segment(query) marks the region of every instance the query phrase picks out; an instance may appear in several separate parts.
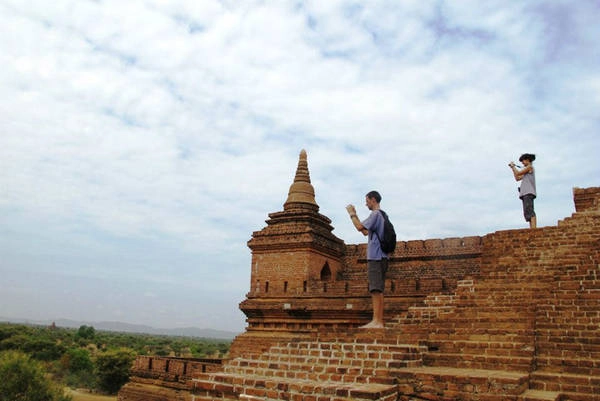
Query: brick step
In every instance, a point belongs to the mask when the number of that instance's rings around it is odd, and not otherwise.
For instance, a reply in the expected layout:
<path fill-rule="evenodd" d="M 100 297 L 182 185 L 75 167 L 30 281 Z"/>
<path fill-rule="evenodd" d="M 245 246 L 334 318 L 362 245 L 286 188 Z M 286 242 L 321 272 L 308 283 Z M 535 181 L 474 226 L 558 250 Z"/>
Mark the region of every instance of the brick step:
<path fill-rule="evenodd" d="M 528 329 L 533 328 L 534 323 L 533 318 L 517 318 L 513 315 L 509 314 L 502 314 L 502 312 L 492 313 L 494 312 L 475 312 L 474 310 L 471 316 L 466 315 L 464 317 L 457 314 L 451 317 L 446 319 L 455 326 L 472 327 L 479 325 L 503 325 L 507 327 L 512 327 L 516 329 Z M 445 322 L 439 322 L 442 324 Z"/>
<path fill-rule="evenodd" d="M 561 401 L 600 401 L 600 394 L 593 394 L 573 393 L 562 393 L 561 396 Z"/>
<path fill-rule="evenodd" d="M 474 305 L 491 307 L 492 306 L 511 306 L 515 308 L 519 308 L 521 307 L 525 310 L 532 305 L 530 302 L 539 298 L 538 294 L 530 292 L 520 292 L 497 290 L 489 290 L 477 288 L 473 292 L 466 295 L 455 302 L 456 305 Z"/>
<path fill-rule="evenodd" d="M 510 308 L 517 313 L 517 311 L 528 312 L 528 308 L 535 304 L 540 297 L 531 296 L 527 297 L 519 297 L 508 294 L 504 297 L 498 297 L 486 296 L 483 293 L 482 296 L 478 297 L 463 298 L 455 303 L 458 312 L 472 308 L 476 308 L 479 310 L 492 310 L 491 308 L 495 307 Z"/>
<path fill-rule="evenodd" d="M 264 354 L 253 362 L 260 362 L 262 367 L 268 367 L 277 368 L 276 364 L 283 368 L 291 369 L 293 366 L 312 365 L 320 365 L 346 367 L 353 366 L 357 367 L 374 366 L 385 366 L 389 363 L 404 360 L 420 360 L 423 352 L 399 351 L 390 350 L 384 351 L 332 352 L 329 356 L 326 352 L 322 355 L 296 355 L 274 354 Z"/>
<path fill-rule="evenodd" d="M 569 293 L 569 297 L 563 296 L 559 299 L 555 297 L 549 297 L 547 300 L 548 304 L 544 303 L 540 303 L 537 305 L 538 315 L 542 314 L 542 315 L 558 313 L 558 316 L 563 315 L 567 315 L 573 312 L 577 313 L 580 312 L 592 312 L 597 311 L 597 308 L 600 304 L 600 300 L 591 298 L 589 299 L 580 297 L 584 294 L 579 293 L 577 298 Z"/>
<path fill-rule="evenodd" d="M 228 374 L 222 373 L 213 373 L 211 374 L 203 374 L 193 380 L 194 386 L 193 392 L 197 400 L 201 397 L 207 397 L 231 399 L 254 400 L 262 400 L 301 399 L 305 396 L 325 401 L 344 400 L 369 400 L 396 401 L 398 391 L 396 384 L 364 383 L 325 382 L 309 380 L 300 380 L 280 377 L 274 378 L 266 378 L 258 376 Z"/>
<path fill-rule="evenodd" d="M 192 399 L 195 401 L 215 401 L 215 399 L 217 399 L 221 401 L 237 401 L 243 398 L 235 396 L 225 396 L 222 394 L 220 394 L 216 396 L 212 395 L 194 395 Z M 261 399 L 257 399 L 257 401 L 259 400 L 263 401 L 265 399 L 263 398 L 259 398 Z"/>
<path fill-rule="evenodd" d="M 482 354 L 471 354 L 443 352 L 430 352 L 424 356 L 423 361 L 424 366 L 436 366 L 451 367 L 469 369 L 502 369 L 510 371 L 526 371 L 530 370 L 533 362 L 533 356 L 527 356 L 494 355 Z"/>
<path fill-rule="evenodd" d="M 565 289 L 580 289 L 582 288 L 591 290 L 600 288 L 600 280 L 594 276 L 590 276 L 585 273 L 581 275 L 575 275 L 555 276 L 554 279 L 562 280 L 560 282 L 569 283 L 570 288 Z M 563 289 L 562 285 L 560 288 Z"/>
<path fill-rule="evenodd" d="M 550 333 L 542 331 L 538 334 L 539 343 L 552 348 L 564 347 L 568 348 L 592 350 L 597 351 L 600 346 L 600 336 L 597 334 L 589 333 L 586 335 L 579 336 L 581 332 L 577 331 L 569 331 L 561 330 L 558 332 L 552 332 Z"/>
<path fill-rule="evenodd" d="M 522 315 L 534 315 L 534 307 L 531 303 L 531 298 L 519 299 L 510 298 L 512 302 L 510 303 L 497 303 L 498 299 L 482 297 L 481 299 L 475 299 L 476 305 L 483 308 L 473 312 L 490 313 L 504 313 L 511 314 L 512 317 L 518 319 L 523 319 Z M 463 309 L 457 308 L 460 312 Z"/>
<path fill-rule="evenodd" d="M 288 346 L 275 346 L 252 362 L 253 364 L 262 363 L 261 367 L 270 367 L 276 370 L 278 365 L 285 368 L 302 367 L 303 364 L 312 366 L 316 364 L 331 366 L 354 367 L 379 367 L 400 361 L 417 361 L 421 359 L 421 355 L 424 350 L 423 347 L 415 345 L 377 344 L 323 343 L 316 342 L 314 343 L 288 344 Z M 250 362 L 246 361 L 244 365 L 248 366 Z"/>
<path fill-rule="evenodd" d="M 557 310 L 547 311 L 542 311 L 543 306 L 539 305 L 540 311 L 536 314 L 537 319 L 544 323 L 567 324 L 572 324 L 581 319 L 585 322 L 589 321 L 597 321 L 600 317 L 598 312 L 600 309 L 600 303 L 596 302 L 587 305 L 570 305 L 559 307 L 562 309 L 554 308 Z"/>
<path fill-rule="evenodd" d="M 490 341 L 458 341 L 446 340 L 444 341 L 431 341 L 427 342 L 428 350 L 436 349 L 440 352 L 460 354 L 477 354 L 482 353 L 487 355 L 514 356 L 532 357 L 535 351 L 533 344 L 512 342 Z"/>
<path fill-rule="evenodd" d="M 534 307 L 532 303 L 533 297 L 522 299 L 515 299 L 514 297 L 508 296 L 504 302 L 500 299 L 486 296 L 481 296 L 483 297 L 463 298 L 458 302 L 455 303 L 457 313 L 465 312 L 474 307 L 478 308 L 474 310 L 470 312 L 492 313 L 496 312 L 506 314 L 518 319 L 523 319 L 523 314 L 528 315 L 534 315 Z"/>
<path fill-rule="evenodd" d="M 600 353 L 574 353 L 562 352 L 556 349 L 552 354 L 545 352 L 538 352 L 536 357 L 538 367 L 547 366 L 559 366 L 563 369 L 571 369 L 572 373 L 585 372 L 592 372 L 600 370 Z"/>
<path fill-rule="evenodd" d="M 590 311 L 572 312 L 570 313 L 574 316 L 565 316 L 562 314 L 543 316 L 538 316 L 538 326 L 542 329 L 573 329 L 593 331 L 597 327 L 600 322 L 600 316 L 594 316 L 597 312 L 592 309 L 596 308 L 600 309 L 600 304 L 590 308 Z M 582 316 L 587 315 L 589 316 Z"/>
<path fill-rule="evenodd" d="M 437 293 L 439 294 L 431 294 L 426 297 L 424 301 L 427 304 L 434 304 L 438 302 L 444 303 L 445 304 L 449 302 L 451 302 L 455 300 L 456 296 L 451 294 L 441 294 Z"/>
<path fill-rule="evenodd" d="M 411 369 L 401 369 L 394 372 L 398 379 L 400 394 L 407 396 L 411 396 L 429 400 L 456 400 L 473 401 L 477 400 L 496 401 L 514 400 L 528 388 L 528 373 L 520 372 L 480 369 L 467 369 L 448 367 L 422 367 Z"/>
<path fill-rule="evenodd" d="M 545 319 L 551 321 L 554 319 L 566 319 L 570 317 L 581 318 L 598 318 L 598 308 L 600 305 L 600 300 L 571 299 L 563 296 L 561 299 L 549 298 L 546 302 L 554 302 L 554 305 L 547 305 L 543 303 L 538 304 L 536 316 L 541 319 Z"/>
<path fill-rule="evenodd" d="M 547 291 L 551 285 L 550 282 L 531 288 L 527 287 L 532 280 L 539 278 L 536 276 L 532 278 L 523 279 L 506 277 L 503 280 L 497 279 L 490 280 L 486 278 L 483 278 L 475 283 L 469 290 L 462 293 L 461 296 L 478 296 L 478 294 L 502 298 L 506 296 L 506 294 L 512 294 L 521 298 L 531 296 L 531 294 L 542 294 Z M 518 283 L 513 286 L 508 286 L 504 284 L 510 281 Z M 457 301 L 461 299 L 460 296 Z"/>
<path fill-rule="evenodd" d="M 340 381 L 358 381 L 360 376 L 379 377 L 386 375 L 386 369 L 405 367 L 422 366 L 422 355 L 427 349 L 422 346 L 392 343 L 355 343 L 313 342 L 301 341 L 271 347 L 267 352 L 252 359 L 248 358 L 237 358 L 229 360 L 224 367 L 225 372 L 232 374 L 256 375 L 268 377 L 286 377 L 301 380 L 314 379 Z"/>
<path fill-rule="evenodd" d="M 534 321 L 533 317 L 516 317 L 513 314 L 504 312 L 483 311 L 470 313 L 464 310 L 459 311 L 455 308 L 445 310 L 438 308 L 435 309 L 424 308 L 410 312 L 404 317 L 399 318 L 390 322 L 390 327 L 401 324 L 419 323 L 422 319 L 428 322 L 437 322 L 437 326 L 454 327 L 468 327 L 466 328 L 485 326 L 490 326 L 499 327 L 499 326 L 531 330 L 533 327 Z M 468 309 L 475 309 L 476 307 Z"/>
<path fill-rule="evenodd" d="M 488 305 L 471 305 L 467 306 L 463 305 L 456 305 L 453 312 L 443 317 L 446 320 L 451 320 L 458 323 L 469 323 L 480 320 L 484 321 L 505 322 L 517 324 L 530 324 L 530 326 L 535 314 L 526 312 L 526 306 L 520 307 L 492 307 Z"/>
<path fill-rule="evenodd" d="M 366 377 L 371 378 L 377 378 L 378 382 L 385 383 L 385 379 L 389 369 L 405 367 L 415 367 L 423 365 L 420 357 L 418 360 L 400 360 L 384 362 L 380 362 L 374 361 L 370 363 L 358 361 L 351 364 L 340 365 L 312 364 L 308 363 L 300 365 L 292 364 L 275 364 L 250 362 L 245 366 L 246 361 L 240 361 L 240 366 L 232 365 L 225 366 L 224 372 L 230 374 L 255 375 L 272 378 L 273 377 L 284 377 L 302 380 L 338 381 L 349 382 L 359 382 Z"/>
<path fill-rule="evenodd" d="M 436 318 L 442 315 L 446 315 L 455 312 L 455 306 L 439 306 L 431 307 L 433 306 L 415 307 L 411 307 L 408 312 L 406 316 L 401 319 L 403 320 L 417 319 L 424 318 Z M 398 322 L 396 319 L 392 322 Z"/>
<path fill-rule="evenodd" d="M 260 362 L 263 367 L 268 367 L 264 365 L 279 365 L 288 368 L 292 365 L 317 364 L 332 366 L 366 366 L 357 362 L 367 362 L 374 361 L 383 363 L 400 360 L 417 360 L 421 358 L 421 349 L 417 352 L 412 350 L 392 349 L 370 350 L 368 349 L 363 351 L 333 351 L 311 352 L 307 354 L 299 354 L 279 353 L 270 351 L 252 360 L 256 363 Z"/>
<path fill-rule="evenodd" d="M 582 349 L 597 349 L 600 344 L 600 337 L 598 334 L 594 335 L 589 334 L 578 337 L 579 331 L 574 330 L 570 331 L 568 335 L 564 330 L 559 334 L 547 334 L 541 333 L 538 337 L 540 343 L 550 346 L 554 344 L 558 347 L 564 346 Z"/>
<path fill-rule="evenodd" d="M 600 359 L 600 344 L 593 344 L 587 343 L 582 339 L 578 342 L 570 342 L 547 341 L 538 339 L 537 344 L 538 354 L 549 356 L 561 356 L 583 358 Z"/>
<path fill-rule="evenodd" d="M 545 369 L 532 372 L 530 379 L 530 387 L 533 389 L 561 392 L 563 394 L 561 400 L 600 400 L 600 375 L 587 375 L 563 373 L 549 371 Z M 588 398 L 592 396 L 597 398 Z"/>
<path fill-rule="evenodd" d="M 430 338 L 443 339 L 451 339 L 457 341 L 463 340 L 468 341 L 489 341 L 512 342 L 519 342 L 526 343 L 532 341 L 536 332 L 531 329 L 516 330 L 509 327 L 479 326 L 475 325 L 471 326 L 444 327 L 432 328 Z"/>
<path fill-rule="evenodd" d="M 288 355 L 314 354 L 315 352 L 327 353 L 340 352 L 344 353 L 367 352 L 417 352 L 419 347 L 412 344 L 398 344 L 396 339 L 390 339 L 389 342 L 350 342 L 343 338 L 336 338 L 335 341 L 307 341 L 291 342 L 284 345 L 277 345 L 270 348 L 270 352 L 274 354 L 278 353 Z"/>
<path fill-rule="evenodd" d="M 511 279 L 534 275 L 540 280 L 534 282 L 537 287 L 542 283 L 549 282 L 549 277 L 560 272 L 563 266 L 558 265 L 554 267 L 549 265 L 543 267 L 543 269 L 538 267 L 526 266 L 522 267 L 518 266 L 495 263 L 487 266 L 491 266 L 490 270 L 484 272 L 487 274 L 485 276 L 486 280 L 503 280 L 507 278 Z"/>
<path fill-rule="evenodd" d="M 529 389 L 517 397 L 517 401 L 561 401 L 561 392 L 548 391 L 536 390 Z"/>
<path fill-rule="evenodd" d="M 549 372 L 577 375 L 594 376 L 600 376 L 600 360 L 596 358 L 586 358 L 586 359 L 562 357 L 555 357 L 544 355 L 537 355 L 536 360 L 537 364 L 540 369 Z"/>
<path fill-rule="evenodd" d="M 414 347 L 414 344 L 404 342 L 404 339 L 396 332 L 388 330 L 367 330 L 356 328 L 345 328 L 341 329 L 331 329 L 321 330 L 315 333 L 309 343 L 305 340 L 300 343 L 290 345 L 300 347 L 306 347 L 306 344 L 311 344 L 315 342 L 323 344 L 329 343 L 336 344 L 342 343 L 348 346 L 357 345 L 381 344 Z"/>
<path fill-rule="evenodd" d="M 475 291 L 484 290 L 494 290 L 498 293 L 509 291 L 517 293 L 523 293 L 540 292 L 547 290 L 550 277 L 546 277 L 538 271 L 532 272 L 532 274 L 527 274 L 522 271 L 518 271 L 511 274 L 507 273 L 501 276 L 487 276 L 483 279 L 475 284 Z M 548 281 L 538 282 L 540 281 L 531 282 L 531 275 L 542 279 L 546 278 Z M 511 281 L 507 281 L 508 278 L 516 279 Z"/>

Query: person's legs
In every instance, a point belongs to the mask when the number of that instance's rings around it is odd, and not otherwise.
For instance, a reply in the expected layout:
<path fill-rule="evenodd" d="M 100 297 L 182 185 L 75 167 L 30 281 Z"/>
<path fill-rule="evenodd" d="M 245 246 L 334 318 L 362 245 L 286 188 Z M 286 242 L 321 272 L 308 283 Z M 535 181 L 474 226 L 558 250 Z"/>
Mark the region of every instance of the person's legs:
<path fill-rule="evenodd" d="M 537 228 L 537 225 L 536 216 L 532 216 L 530 220 L 530 228 L 533 229 Z"/>
<path fill-rule="evenodd" d="M 526 195 L 522 197 L 523 207 L 523 212 L 525 220 L 527 221 L 532 229 L 537 227 L 537 223 L 536 216 L 534 209 L 534 199 L 533 195 Z"/>
<path fill-rule="evenodd" d="M 373 316 L 372 321 L 374 324 L 374 326 L 380 327 L 384 327 L 384 298 L 382 292 L 375 292 L 371 294 L 373 307 Z"/>
<path fill-rule="evenodd" d="M 385 276 L 387 269 L 388 259 L 383 259 L 380 261 L 368 261 L 368 268 L 369 290 L 371 294 L 373 313 L 371 322 L 359 328 L 384 328 L 384 297 L 383 293 L 385 284 Z"/>
<path fill-rule="evenodd" d="M 371 322 L 358 328 L 362 328 L 367 329 L 374 328 L 384 328 L 383 311 L 384 313 L 384 300 L 383 293 L 379 292 L 373 292 L 371 293 L 373 312 L 373 316 Z"/>

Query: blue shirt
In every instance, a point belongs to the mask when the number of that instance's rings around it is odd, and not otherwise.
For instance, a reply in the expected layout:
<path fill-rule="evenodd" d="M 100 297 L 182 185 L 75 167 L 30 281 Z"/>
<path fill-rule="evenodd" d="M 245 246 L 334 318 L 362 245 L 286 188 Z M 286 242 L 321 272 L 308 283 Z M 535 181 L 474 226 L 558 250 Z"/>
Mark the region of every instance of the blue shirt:
<path fill-rule="evenodd" d="M 379 238 L 383 236 L 384 222 L 383 215 L 377 210 L 373 210 L 369 216 L 363 221 L 361 223 L 368 231 L 367 260 L 380 260 L 389 256 L 381 250 Z"/>

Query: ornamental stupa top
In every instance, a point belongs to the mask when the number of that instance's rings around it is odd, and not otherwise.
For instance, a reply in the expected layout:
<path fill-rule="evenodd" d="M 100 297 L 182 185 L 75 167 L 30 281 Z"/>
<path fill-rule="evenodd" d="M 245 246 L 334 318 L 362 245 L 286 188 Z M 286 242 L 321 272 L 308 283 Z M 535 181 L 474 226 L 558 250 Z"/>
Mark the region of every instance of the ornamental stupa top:
<path fill-rule="evenodd" d="M 305 209 L 307 208 L 315 211 L 319 211 L 319 207 L 315 200 L 315 192 L 310 180 L 306 151 L 302 149 L 299 156 L 299 160 L 294 181 L 290 186 L 287 199 L 284 205 L 284 211 L 295 209 Z"/>

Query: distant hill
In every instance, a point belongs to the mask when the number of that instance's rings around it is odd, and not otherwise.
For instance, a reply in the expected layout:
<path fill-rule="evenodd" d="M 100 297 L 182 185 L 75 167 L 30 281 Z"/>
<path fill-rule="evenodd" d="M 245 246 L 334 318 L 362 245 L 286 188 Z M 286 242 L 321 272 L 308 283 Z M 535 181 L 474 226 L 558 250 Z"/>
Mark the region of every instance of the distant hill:
<path fill-rule="evenodd" d="M 4 322 L 21 323 L 39 325 L 50 325 L 54 322 L 57 327 L 78 328 L 83 325 L 92 326 L 97 330 L 120 332 L 141 333 L 159 335 L 180 336 L 230 340 L 240 333 L 211 329 L 203 329 L 195 327 L 173 328 L 171 329 L 157 328 L 145 325 L 133 324 L 121 322 L 110 321 L 90 322 L 78 321 L 66 319 L 39 321 L 25 319 L 9 318 L 0 317 L 0 322 Z"/>

